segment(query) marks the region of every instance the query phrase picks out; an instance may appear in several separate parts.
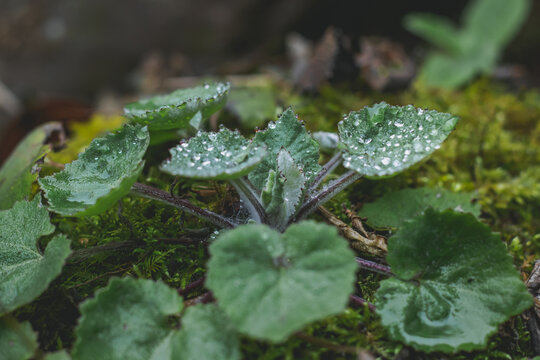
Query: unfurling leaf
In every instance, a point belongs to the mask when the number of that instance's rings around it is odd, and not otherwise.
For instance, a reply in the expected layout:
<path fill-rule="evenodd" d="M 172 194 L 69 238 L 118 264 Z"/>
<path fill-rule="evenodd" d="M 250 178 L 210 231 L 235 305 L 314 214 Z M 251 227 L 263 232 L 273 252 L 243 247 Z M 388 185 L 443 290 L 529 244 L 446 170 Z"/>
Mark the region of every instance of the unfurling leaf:
<path fill-rule="evenodd" d="M 148 126 L 150 130 L 160 130 L 186 128 L 193 125 L 198 128 L 202 119 L 205 119 L 223 107 L 226 102 L 230 87 L 228 83 L 216 83 L 203 85 L 191 88 L 177 90 L 167 95 L 157 96 L 126 105 L 124 111 L 125 115 L 130 121 Z"/>
<path fill-rule="evenodd" d="M 73 359 L 118 359 L 147 360 L 173 329 L 167 322 L 168 316 L 179 313 L 183 306 L 182 299 L 175 290 L 162 283 L 144 279 L 122 278 L 113 278 L 106 287 L 97 291 L 95 297 L 83 303 L 80 307 L 82 315 L 75 331 L 77 338 L 73 350 Z"/>
<path fill-rule="evenodd" d="M 264 147 L 256 146 L 237 132 L 222 128 L 219 132 L 215 133 L 200 132 L 194 137 L 170 150 L 171 158 L 162 164 L 161 170 L 173 175 L 202 179 L 217 179 L 221 180 L 238 178 L 246 174 L 261 162 L 266 154 Z"/>
<path fill-rule="evenodd" d="M 452 131 L 459 118 L 447 113 L 441 113 L 431 110 L 416 109 L 412 105 L 402 106 L 392 106 L 382 102 L 370 107 L 365 107 L 361 110 L 349 113 L 344 120 L 338 124 L 342 146 L 345 150 L 343 157 L 345 167 L 367 176 L 380 176 L 391 175 L 403 170 L 422 160 L 436 150 Z"/>
<path fill-rule="evenodd" d="M 403 224 L 399 231 L 389 239 L 387 260 L 397 277 L 383 281 L 377 293 L 377 311 L 381 317 L 382 324 L 387 328 L 391 337 L 404 342 L 420 350 L 454 352 L 462 350 L 468 351 L 484 347 L 490 334 L 494 333 L 499 325 L 513 315 L 517 315 L 532 305 L 532 299 L 512 263 L 512 259 L 507 253 L 499 235 L 492 233 L 489 227 L 477 221 L 472 214 L 457 213 L 449 210 L 440 213 L 428 208 L 425 214 Z"/>
<path fill-rule="evenodd" d="M 438 211 L 449 209 L 459 212 L 467 212 L 472 214 L 478 218 L 481 212 L 480 205 L 473 201 L 475 193 L 456 193 L 445 189 L 429 188 L 418 188 L 416 189 L 404 189 L 388 193 L 377 199 L 375 202 L 364 205 L 358 215 L 367 219 L 367 223 L 372 227 L 381 229 L 394 228 L 399 228 L 403 222 L 413 218 L 424 213 L 427 208 L 432 208 Z"/>
<path fill-rule="evenodd" d="M 32 325 L 28 322 L 18 323 L 15 319 L 9 318 L 0 318 L 0 355 L 3 360 L 24 360 L 32 358 L 36 349 L 38 348 L 37 335 L 32 329 Z"/>
<path fill-rule="evenodd" d="M 41 196 L 36 196 L 32 202 L 19 201 L 9 210 L 0 211 L 0 316 L 30 302 L 39 296 L 42 292 L 46 290 L 51 281 L 59 275 L 66 259 L 70 253 L 69 240 L 63 235 L 56 236 L 49 242 L 43 254 L 41 254 L 37 246 L 37 240 L 42 236 L 50 234 L 54 231 L 54 226 L 50 223 L 48 211 L 41 204 Z"/>
<path fill-rule="evenodd" d="M 311 322 L 343 311 L 353 288 L 356 266 L 353 260 L 354 255 L 349 249 L 345 240 L 339 236 L 336 229 L 330 226 L 309 221 L 289 226 L 283 235 L 263 225 L 246 225 L 223 233 L 210 247 L 211 257 L 208 266 L 208 279 L 207 284 L 216 297 L 220 306 L 240 332 L 259 338 L 277 342 L 283 340 L 292 333 L 299 330 Z"/>
<path fill-rule="evenodd" d="M 95 215 L 108 209 L 118 200 L 129 192 L 131 187 L 141 173 L 144 163 L 142 159 L 149 142 L 149 136 L 146 127 L 128 125 L 113 134 L 93 140 L 84 153 L 80 154 L 79 158 L 66 166 L 64 170 L 54 175 L 39 179 L 40 184 L 49 202 L 49 209 L 62 215 L 79 216 Z"/>
<path fill-rule="evenodd" d="M 310 184 L 320 170 L 318 162 L 319 156 L 319 145 L 310 135 L 306 130 L 304 126 L 297 118 L 293 110 L 288 108 L 275 123 L 269 123 L 266 130 L 257 132 L 253 140 L 254 145 L 266 147 L 268 155 L 263 160 L 253 171 L 249 173 L 249 179 L 259 190 L 265 186 L 270 170 L 278 171 L 277 166 L 277 156 L 281 149 L 285 149 L 291 156 L 298 167 L 302 170 L 308 185 Z"/>

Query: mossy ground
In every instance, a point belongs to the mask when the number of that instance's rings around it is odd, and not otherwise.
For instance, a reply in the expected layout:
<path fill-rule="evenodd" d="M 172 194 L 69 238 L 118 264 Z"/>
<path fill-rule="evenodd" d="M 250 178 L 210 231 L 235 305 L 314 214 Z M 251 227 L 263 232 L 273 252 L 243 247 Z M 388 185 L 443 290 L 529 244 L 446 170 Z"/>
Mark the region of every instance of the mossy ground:
<path fill-rule="evenodd" d="M 456 130 L 436 153 L 427 160 L 394 177 L 380 180 L 362 179 L 325 206 L 343 220 L 348 221 L 343 211 L 344 207 L 355 209 L 390 190 L 421 186 L 442 187 L 455 191 L 476 191 L 482 208 L 482 219 L 501 235 L 518 267 L 525 273 L 531 270 L 532 263 L 540 254 L 540 94 L 535 91 L 508 92 L 501 86 L 482 79 L 460 91 L 435 91 L 416 86 L 409 90 L 390 94 L 376 94 L 326 87 L 316 96 L 300 96 L 282 85 L 275 87 L 279 103 L 284 106 L 292 105 L 309 130 L 334 131 L 343 114 L 383 100 L 391 104 L 408 104 L 453 113 L 461 118 Z M 65 233 L 72 241 L 72 247 L 77 254 L 84 254 L 84 249 L 117 242 L 133 242 L 121 250 L 103 252 L 71 261 L 45 294 L 31 304 L 17 311 L 16 316 L 22 320 L 29 319 L 39 335 L 41 348 L 46 351 L 69 348 L 74 341 L 73 332 L 78 316 L 77 305 L 107 283 L 110 277 L 128 275 L 162 280 L 178 289 L 203 276 L 208 255 L 203 240 L 215 231 L 211 226 L 173 208 L 144 199 L 128 196 L 114 208 L 101 215 L 84 218 L 52 217 L 58 232 Z M 529 335 L 520 317 L 512 318 L 492 337 L 486 350 L 452 355 L 419 353 L 399 343 L 389 340 L 377 317 L 365 307 L 351 307 L 345 313 L 313 324 L 303 332 L 345 346 L 360 347 L 382 358 L 512 359 L 530 357 Z M 276 359 L 319 358 L 331 359 L 356 358 L 351 354 L 336 352 L 293 336 L 283 344 L 273 345 L 244 338 L 242 344 L 245 358 Z M 227 184 L 180 179 L 172 190 L 178 195 L 230 217 L 242 216 L 240 204 Z M 140 181 L 169 190 L 174 179 L 158 171 L 155 165 L 167 157 L 169 144 L 162 144 L 151 149 L 147 156 L 147 166 Z M 371 302 L 382 275 L 359 271 L 357 293 Z M 234 126 L 234 119 L 224 111 L 219 120 Z M 193 239 L 192 245 L 181 244 L 186 238 Z M 200 289 L 187 295 L 191 297 L 199 295 Z"/>

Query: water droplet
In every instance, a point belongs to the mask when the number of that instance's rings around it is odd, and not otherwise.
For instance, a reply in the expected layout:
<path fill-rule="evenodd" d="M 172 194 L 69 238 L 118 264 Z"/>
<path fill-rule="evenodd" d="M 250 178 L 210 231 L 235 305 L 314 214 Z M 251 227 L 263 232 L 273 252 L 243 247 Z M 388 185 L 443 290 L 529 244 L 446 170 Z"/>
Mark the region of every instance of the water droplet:
<path fill-rule="evenodd" d="M 381 160 L 381 163 L 384 165 L 389 165 L 391 160 L 389 160 L 391 159 L 387 157 L 383 157 Z"/>

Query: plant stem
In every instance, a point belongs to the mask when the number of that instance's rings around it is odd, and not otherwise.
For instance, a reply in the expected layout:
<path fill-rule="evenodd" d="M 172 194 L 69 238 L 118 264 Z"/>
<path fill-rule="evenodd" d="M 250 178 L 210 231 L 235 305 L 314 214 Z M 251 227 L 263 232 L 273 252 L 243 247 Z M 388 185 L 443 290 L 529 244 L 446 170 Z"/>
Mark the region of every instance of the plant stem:
<path fill-rule="evenodd" d="M 178 289 L 178 293 L 179 295 L 183 295 L 187 294 L 198 287 L 202 286 L 203 285 L 205 281 L 205 277 L 201 277 L 201 278 L 192 282 L 188 284 L 183 288 L 182 289 Z"/>
<path fill-rule="evenodd" d="M 199 304 L 204 304 L 215 301 L 214 300 L 213 293 L 211 292 L 207 292 L 195 298 L 187 300 L 183 303 L 185 307 L 193 306 Z"/>
<path fill-rule="evenodd" d="M 145 243 L 138 241 L 123 241 L 121 242 L 113 242 L 98 246 L 74 250 L 67 260 L 68 263 L 78 263 L 94 255 L 102 252 L 122 250 L 131 249 Z"/>
<path fill-rule="evenodd" d="M 239 195 L 245 206 L 250 213 L 251 217 L 255 222 L 260 223 L 267 223 L 267 215 L 262 205 L 259 200 L 259 196 L 257 192 L 249 181 L 243 178 L 229 180 L 234 187 Z"/>
<path fill-rule="evenodd" d="M 326 177 L 328 175 L 342 162 L 342 156 L 341 152 L 338 152 L 323 166 L 321 170 L 315 178 L 314 181 L 309 188 L 307 194 L 311 194 L 316 191 L 317 188 L 322 182 Z"/>
<path fill-rule="evenodd" d="M 362 177 L 362 175 L 351 170 L 344 174 L 339 178 L 333 181 L 316 194 L 314 195 L 301 206 L 296 216 L 290 221 L 288 225 L 294 222 L 297 222 L 305 218 L 315 211 L 317 207 L 323 204 L 349 185 Z"/>
<path fill-rule="evenodd" d="M 364 299 L 360 297 L 355 295 L 351 295 L 350 297 L 350 301 L 357 304 L 361 306 L 363 306 L 367 304 L 368 308 L 371 312 L 375 312 L 376 310 L 376 308 L 374 304 L 370 303 Z"/>
<path fill-rule="evenodd" d="M 220 215 L 208 210 L 200 208 L 190 203 L 189 201 L 175 197 L 168 192 L 140 183 L 135 183 L 131 190 L 133 194 L 158 201 L 162 202 L 180 209 L 191 214 L 208 221 L 221 228 L 235 228 L 238 224 Z"/>
<path fill-rule="evenodd" d="M 395 276 L 392 272 L 390 267 L 385 265 L 374 262 L 369 260 L 363 259 L 359 257 L 356 257 L 355 260 L 360 266 L 361 268 L 382 274 L 388 276 Z"/>

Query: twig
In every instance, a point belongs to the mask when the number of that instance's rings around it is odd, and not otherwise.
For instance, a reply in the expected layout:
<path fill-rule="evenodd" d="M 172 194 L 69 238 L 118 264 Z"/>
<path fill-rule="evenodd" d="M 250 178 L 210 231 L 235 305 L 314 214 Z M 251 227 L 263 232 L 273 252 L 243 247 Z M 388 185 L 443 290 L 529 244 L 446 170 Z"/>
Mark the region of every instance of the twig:
<path fill-rule="evenodd" d="M 352 346 L 348 346 L 334 343 L 325 339 L 306 334 L 305 332 L 297 332 L 294 336 L 305 341 L 311 344 L 331 350 L 338 353 L 347 353 L 356 355 L 360 353 L 360 349 Z"/>
<path fill-rule="evenodd" d="M 307 217 L 321 205 L 332 198 L 336 194 L 363 176 L 351 170 L 344 174 L 339 178 L 333 181 L 316 194 L 311 197 L 308 201 L 304 203 L 298 211 L 296 217 L 291 220 L 288 225 L 294 222 L 297 222 Z"/>
<path fill-rule="evenodd" d="M 197 207 L 186 200 L 173 196 L 168 192 L 140 183 L 135 183 L 131 190 L 133 194 L 165 203 L 180 209 L 210 222 L 222 228 L 233 228 L 239 225 L 222 216 L 211 211 Z"/>
<path fill-rule="evenodd" d="M 70 263 L 77 263 L 83 261 L 88 258 L 102 252 L 124 250 L 133 248 L 143 244 L 143 242 L 135 241 L 124 241 L 120 242 L 113 242 L 98 246 L 76 250 L 68 257 L 67 262 Z"/>
<path fill-rule="evenodd" d="M 354 295 L 351 295 L 350 297 L 350 301 L 361 306 L 365 306 L 367 303 L 368 308 L 371 312 L 375 312 L 376 310 L 376 309 L 375 305 L 358 296 Z"/>
<path fill-rule="evenodd" d="M 182 289 L 178 289 L 178 294 L 181 295 L 185 295 L 192 291 L 193 290 L 203 285 L 205 281 L 205 277 L 203 277 L 199 279 L 192 282 L 188 284 Z"/>
<path fill-rule="evenodd" d="M 361 268 L 382 274 L 388 276 L 395 276 L 392 272 L 390 267 L 385 265 L 381 264 L 358 257 L 356 257 L 355 260 L 360 266 Z"/>
<path fill-rule="evenodd" d="M 184 302 L 184 306 L 187 307 L 199 304 L 205 304 L 214 301 L 214 298 L 212 292 L 207 292 L 195 298 L 187 300 Z"/>
<path fill-rule="evenodd" d="M 353 211 L 349 209 L 345 208 L 344 210 L 346 215 L 351 221 L 352 228 L 360 232 L 365 236 L 369 238 L 370 236 L 368 232 L 365 229 L 362 222 L 361 218 Z"/>
<path fill-rule="evenodd" d="M 249 182 L 248 180 L 241 178 L 229 180 L 230 182 L 236 190 L 244 204 L 250 213 L 251 217 L 255 222 L 260 223 L 267 223 L 267 214 L 260 201 L 257 192 Z"/>
<path fill-rule="evenodd" d="M 342 160 L 342 156 L 341 152 L 338 152 L 323 166 L 321 170 L 315 178 L 313 182 L 309 188 L 307 194 L 311 194 L 316 191 L 318 187 L 326 177 L 329 174 L 340 164 Z"/>
<path fill-rule="evenodd" d="M 375 235 L 371 238 L 363 236 L 354 230 L 346 224 L 325 208 L 321 206 L 319 206 L 318 210 L 323 217 L 327 220 L 327 222 L 337 227 L 341 234 L 349 240 L 351 241 L 351 246 L 360 251 L 379 257 L 384 257 L 387 252 L 387 247 L 383 237 Z"/>
<path fill-rule="evenodd" d="M 129 268 L 124 268 L 117 270 L 105 273 L 98 276 L 82 283 L 77 284 L 68 288 L 69 289 L 77 288 L 82 286 L 87 285 L 91 283 L 104 277 L 112 275 L 123 272 L 127 271 L 131 268 L 127 267 Z"/>

